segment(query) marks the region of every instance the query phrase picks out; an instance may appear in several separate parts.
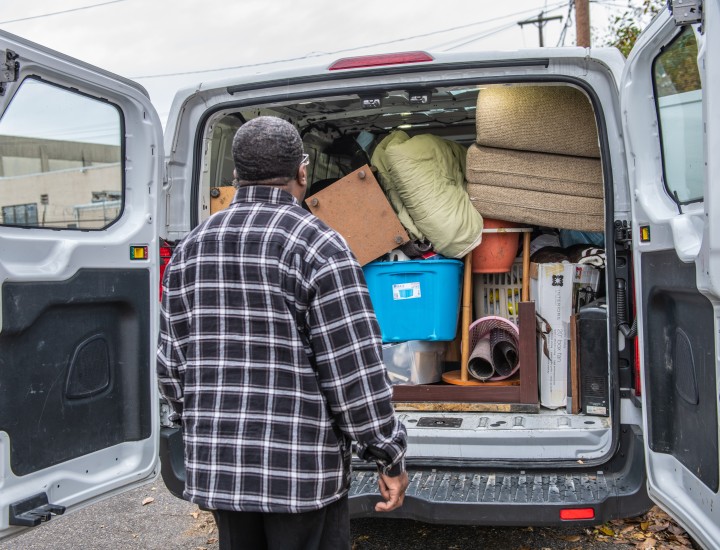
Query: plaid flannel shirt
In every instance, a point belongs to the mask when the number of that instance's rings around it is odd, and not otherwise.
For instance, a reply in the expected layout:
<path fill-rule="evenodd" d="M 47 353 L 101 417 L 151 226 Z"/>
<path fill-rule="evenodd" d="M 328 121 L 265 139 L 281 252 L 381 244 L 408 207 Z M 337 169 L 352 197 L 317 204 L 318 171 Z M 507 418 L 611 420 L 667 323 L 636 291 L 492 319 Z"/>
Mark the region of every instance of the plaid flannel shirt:
<path fill-rule="evenodd" d="M 318 509 L 339 499 L 348 491 L 350 479 L 351 440 L 358 441 L 358 454 L 363 458 L 381 457 L 379 467 L 398 472 L 403 466 L 406 443 L 405 429 L 392 412 L 391 391 L 383 361 L 379 329 L 360 266 L 341 237 L 301 207 L 288 192 L 267 186 L 241 187 L 231 205 L 192 231 L 177 247 L 165 272 L 157 362 L 160 391 L 181 414 L 184 432 L 186 476 L 185 498 L 210 509 L 269 512 L 300 512 Z"/>

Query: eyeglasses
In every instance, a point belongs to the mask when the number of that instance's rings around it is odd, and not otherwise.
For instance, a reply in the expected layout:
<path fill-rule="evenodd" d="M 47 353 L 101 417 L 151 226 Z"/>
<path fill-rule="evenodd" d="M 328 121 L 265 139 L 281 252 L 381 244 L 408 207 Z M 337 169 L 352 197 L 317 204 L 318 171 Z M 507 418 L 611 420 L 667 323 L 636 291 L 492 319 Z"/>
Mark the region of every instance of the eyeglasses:
<path fill-rule="evenodd" d="M 305 153 L 302 155 L 302 159 L 300 165 L 301 166 L 307 166 L 309 163 L 309 154 Z"/>

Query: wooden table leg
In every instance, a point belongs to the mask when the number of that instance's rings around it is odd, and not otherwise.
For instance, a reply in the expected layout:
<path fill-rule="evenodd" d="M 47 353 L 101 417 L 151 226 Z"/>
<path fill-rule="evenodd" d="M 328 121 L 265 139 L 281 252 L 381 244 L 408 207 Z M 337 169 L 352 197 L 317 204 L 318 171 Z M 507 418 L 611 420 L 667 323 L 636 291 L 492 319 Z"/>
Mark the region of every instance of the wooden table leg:
<path fill-rule="evenodd" d="M 463 286 L 462 301 L 461 342 L 461 382 L 468 382 L 468 371 L 467 367 L 470 354 L 470 342 L 469 327 L 471 323 L 472 311 L 472 253 L 468 253 L 465 258 Z"/>
<path fill-rule="evenodd" d="M 529 301 L 529 289 L 530 267 L 530 251 L 531 233 L 526 231 L 523 235 L 523 245 L 522 290 L 522 301 L 524 302 Z"/>

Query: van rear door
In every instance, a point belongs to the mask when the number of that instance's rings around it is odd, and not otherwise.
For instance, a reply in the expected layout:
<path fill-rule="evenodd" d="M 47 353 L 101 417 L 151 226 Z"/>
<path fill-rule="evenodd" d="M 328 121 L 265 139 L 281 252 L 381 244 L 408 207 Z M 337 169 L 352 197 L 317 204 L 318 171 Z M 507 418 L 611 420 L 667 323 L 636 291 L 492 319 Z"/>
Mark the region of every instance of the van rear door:
<path fill-rule="evenodd" d="M 645 422 L 645 439 L 649 495 L 679 521 L 704 547 L 720 548 L 720 513 L 718 439 L 718 332 L 720 328 L 720 156 L 720 21 L 720 4 L 716 1 L 686 3 L 689 7 L 661 14 L 641 37 L 628 60 L 621 87 L 621 101 L 633 201 L 633 239 L 639 350 Z"/>
<path fill-rule="evenodd" d="M 159 286 L 156 217 L 156 194 L 162 166 L 162 129 L 144 89 L 131 82 L 0 31 L 0 539 L 68 510 L 154 477 L 158 458 L 158 404 L 154 371 Z"/>

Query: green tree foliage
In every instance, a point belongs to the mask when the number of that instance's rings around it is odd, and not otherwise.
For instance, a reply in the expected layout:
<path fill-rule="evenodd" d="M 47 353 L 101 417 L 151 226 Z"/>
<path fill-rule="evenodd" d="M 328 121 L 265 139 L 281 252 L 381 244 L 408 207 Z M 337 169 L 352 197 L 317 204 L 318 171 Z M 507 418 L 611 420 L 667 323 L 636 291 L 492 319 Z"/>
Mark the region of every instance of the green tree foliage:
<path fill-rule="evenodd" d="M 697 62 L 698 51 L 697 44 L 693 30 L 688 26 L 682 31 L 657 59 L 654 65 L 654 75 L 657 92 L 659 97 L 682 93 L 700 89 L 701 85 Z"/>
<path fill-rule="evenodd" d="M 640 4 L 635 0 L 628 0 L 626 9 L 619 15 L 613 16 L 610 21 L 607 35 L 603 45 L 616 47 L 627 57 L 635 42 L 644 28 L 655 15 L 661 11 L 665 4 L 662 0 L 641 0 Z"/>

